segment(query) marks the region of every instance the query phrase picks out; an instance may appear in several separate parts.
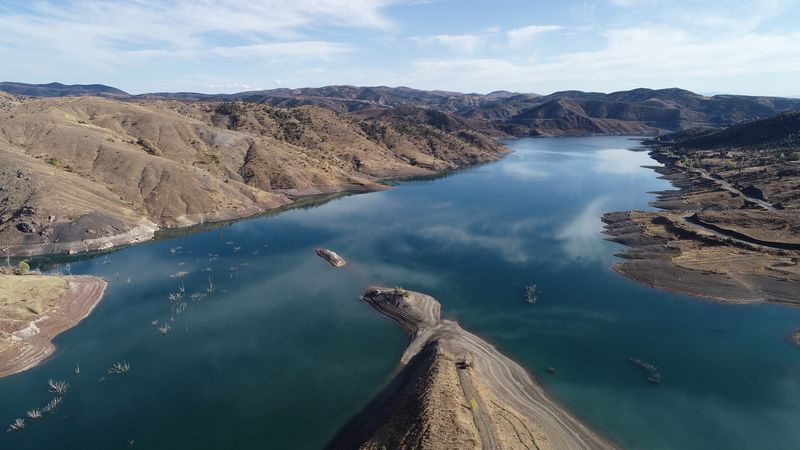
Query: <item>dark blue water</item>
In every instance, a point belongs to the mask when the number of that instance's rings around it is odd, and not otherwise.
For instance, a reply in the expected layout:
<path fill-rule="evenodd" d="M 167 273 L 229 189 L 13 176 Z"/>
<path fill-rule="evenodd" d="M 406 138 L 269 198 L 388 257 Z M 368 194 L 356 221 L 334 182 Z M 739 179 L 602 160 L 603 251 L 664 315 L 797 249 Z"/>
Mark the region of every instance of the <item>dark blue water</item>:
<path fill-rule="evenodd" d="M 610 210 L 649 209 L 650 191 L 670 188 L 653 171 L 639 166 L 655 163 L 642 151 L 629 151 L 637 142 L 621 137 L 511 140 L 515 153 L 500 161 L 433 180 L 404 182 L 389 191 L 344 197 L 319 205 L 154 242 L 71 263 L 70 271 L 107 277 L 111 283 L 104 300 L 85 322 L 57 338 L 57 355 L 35 369 L 0 380 L 0 420 L 7 423 L 49 400 L 47 379 L 65 379 L 72 385 L 58 411 L 16 433 L 0 433 L 1 449 L 97 449 L 132 448 L 206 449 L 320 448 L 390 380 L 406 342 L 399 329 L 356 299 L 368 284 L 399 286 L 432 294 L 442 302 L 444 314 L 485 338 L 535 373 L 552 394 L 586 422 L 625 447 L 655 449 L 787 449 L 800 447 L 800 352 L 787 338 L 800 324 L 799 310 L 770 305 L 740 306 L 706 302 L 649 289 L 621 278 L 610 269 L 621 246 L 602 240 L 600 214 Z M 350 261 L 344 270 L 334 270 L 312 252 L 317 245 L 332 248 Z M 664 382 L 653 386 L 627 358 L 635 357 L 659 366 Z M 536 283 L 542 292 L 535 306 L 524 302 L 525 285 Z M 130 362 L 131 372 L 109 377 L 105 371 L 116 361 Z M 185 285 L 185 308 L 167 297 Z M 205 292 L 211 277 L 215 291 L 192 301 L 189 294 Z M 168 323 L 172 330 L 163 337 L 152 322 Z M 557 368 L 556 375 L 543 372 L 548 365 Z M 169 276 L 188 271 L 182 279 Z"/>

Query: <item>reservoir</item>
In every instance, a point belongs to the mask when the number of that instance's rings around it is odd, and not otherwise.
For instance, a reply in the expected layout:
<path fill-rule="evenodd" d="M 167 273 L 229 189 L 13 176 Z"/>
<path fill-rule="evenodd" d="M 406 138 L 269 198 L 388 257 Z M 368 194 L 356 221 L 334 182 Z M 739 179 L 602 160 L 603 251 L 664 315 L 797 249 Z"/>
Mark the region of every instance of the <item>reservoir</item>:
<path fill-rule="evenodd" d="M 14 433 L 0 433 L 1 449 L 138 449 L 265 448 L 320 449 L 392 379 L 407 341 L 399 328 L 357 299 L 369 285 L 397 286 L 435 296 L 447 317 L 492 343 L 529 370 L 552 395 L 588 425 L 622 447 L 642 449 L 800 448 L 800 349 L 791 344 L 791 333 L 800 326 L 800 310 L 776 305 L 733 305 L 706 301 L 655 290 L 624 279 L 611 269 L 622 246 L 603 240 L 601 215 L 611 210 L 648 209 L 655 192 L 672 188 L 647 166 L 657 164 L 629 137 L 524 138 L 505 142 L 514 152 L 500 161 L 432 178 L 397 182 L 391 190 L 305 201 L 303 206 L 247 220 L 163 235 L 160 240 L 87 258 L 31 261 L 46 271 L 103 276 L 110 282 L 105 297 L 89 318 L 56 339 L 57 353 L 38 367 L 0 380 L 0 427 L 49 401 L 48 379 L 65 380 L 71 385 L 58 410 Z M 334 268 L 314 253 L 319 247 L 332 249 L 348 261 L 344 268 Z M 630 359 L 657 366 L 662 382 L 648 383 L 648 373 Z M 125 374 L 106 373 L 117 362 L 130 363 Z M 536 285 L 536 303 L 526 301 L 527 286 Z"/>

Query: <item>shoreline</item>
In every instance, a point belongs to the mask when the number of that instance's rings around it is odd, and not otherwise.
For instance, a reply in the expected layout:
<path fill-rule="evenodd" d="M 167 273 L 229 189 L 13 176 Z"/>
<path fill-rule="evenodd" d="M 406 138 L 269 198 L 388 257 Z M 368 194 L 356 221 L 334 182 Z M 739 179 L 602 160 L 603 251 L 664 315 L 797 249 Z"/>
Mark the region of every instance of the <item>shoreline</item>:
<path fill-rule="evenodd" d="M 615 255 L 625 260 L 612 265 L 613 270 L 625 278 L 657 289 L 707 300 L 736 304 L 770 302 L 800 307 L 800 281 L 793 258 L 797 258 L 800 243 L 787 241 L 778 234 L 772 239 L 764 237 L 765 230 L 784 213 L 762 199 L 752 198 L 721 176 L 713 177 L 704 169 L 687 169 L 676 163 L 675 157 L 665 153 L 664 147 L 651 145 L 650 156 L 664 166 L 651 167 L 673 186 L 673 190 L 655 192 L 657 198 L 649 203 L 657 211 L 638 211 L 608 212 L 602 216 L 605 239 L 621 244 L 626 247 Z M 746 228 L 737 225 L 736 218 L 743 220 L 752 219 L 757 225 Z"/>
<path fill-rule="evenodd" d="M 11 345 L 0 352 L 0 378 L 5 377 L 22 372 L 37 366 L 54 354 L 57 349 L 52 340 L 60 334 L 74 327 L 91 314 L 94 309 L 103 298 L 108 282 L 96 277 L 83 275 L 61 277 L 69 283 L 66 290 L 58 299 L 56 308 L 45 312 L 39 317 L 32 321 L 25 327 L 11 332 Z"/>
<path fill-rule="evenodd" d="M 590 429 L 552 399 L 525 369 L 479 337 L 461 328 L 457 322 L 441 319 L 441 306 L 433 297 L 400 289 L 370 287 L 361 298 L 377 311 L 397 323 L 409 337 L 410 342 L 401 359 L 401 370 L 385 390 L 343 428 L 329 445 L 331 449 L 361 448 L 366 449 L 395 448 L 533 448 L 598 449 L 615 448 L 612 444 Z"/>
<path fill-rule="evenodd" d="M 271 214 L 296 207 L 304 208 L 309 200 L 313 202 L 315 198 L 323 197 L 331 199 L 352 194 L 378 192 L 394 188 L 391 182 L 400 182 L 418 177 L 433 177 L 446 176 L 450 172 L 463 170 L 499 160 L 513 152 L 501 143 L 497 143 L 506 149 L 493 159 L 478 161 L 452 169 L 448 169 L 437 172 L 426 169 L 419 174 L 406 173 L 376 178 L 374 184 L 359 183 L 314 186 L 304 189 L 283 190 L 275 192 L 283 195 L 287 201 L 233 211 L 213 212 L 192 217 L 184 216 L 174 219 L 180 225 L 168 226 L 160 226 L 149 219 L 143 218 L 138 226 L 121 233 L 94 239 L 53 243 L 19 244 L 0 245 L 4 249 L 0 256 L 15 258 L 57 256 L 69 256 L 109 251 L 128 246 L 159 240 L 159 234 L 184 232 L 196 227 L 219 225 Z"/>

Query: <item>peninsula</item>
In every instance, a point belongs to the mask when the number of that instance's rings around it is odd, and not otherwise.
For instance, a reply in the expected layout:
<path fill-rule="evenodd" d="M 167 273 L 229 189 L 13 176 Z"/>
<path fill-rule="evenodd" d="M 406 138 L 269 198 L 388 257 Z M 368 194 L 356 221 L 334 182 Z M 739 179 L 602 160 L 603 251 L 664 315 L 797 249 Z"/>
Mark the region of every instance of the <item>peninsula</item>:
<path fill-rule="evenodd" d="M 651 155 L 664 165 L 655 169 L 679 189 L 660 193 L 657 200 L 651 204 L 661 211 L 633 211 L 609 213 L 604 216 L 608 238 L 631 247 L 619 254 L 625 261 L 614 266 L 620 274 L 651 286 L 721 301 L 736 302 L 770 301 L 800 306 L 800 113 L 788 113 L 723 129 L 694 130 L 664 135 L 649 142 L 653 147 Z"/>
<path fill-rule="evenodd" d="M 54 337 L 76 325 L 90 314 L 102 298 L 107 284 L 104 280 L 91 276 L 54 276 L 33 274 L 23 275 L 0 274 L 0 378 L 33 368 L 51 355 L 56 349 L 52 341 Z"/>
<path fill-rule="evenodd" d="M 333 449 L 430 448 L 487 449 L 510 448 L 573 449 L 614 448 L 611 444 L 596 434 L 549 397 L 524 368 L 499 352 L 490 344 L 462 328 L 455 321 L 441 320 L 441 305 L 431 296 L 398 288 L 369 287 L 363 295 L 363 300 L 379 312 L 398 323 L 409 336 L 411 341 L 401 358 L 402 370 L 382 394 L 344 428 L 328 447 Z"/>

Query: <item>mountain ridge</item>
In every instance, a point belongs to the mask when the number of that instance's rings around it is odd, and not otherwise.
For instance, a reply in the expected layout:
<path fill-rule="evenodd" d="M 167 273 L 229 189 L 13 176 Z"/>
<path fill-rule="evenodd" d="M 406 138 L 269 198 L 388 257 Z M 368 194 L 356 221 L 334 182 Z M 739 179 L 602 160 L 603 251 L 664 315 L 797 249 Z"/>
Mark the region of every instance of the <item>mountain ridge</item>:
<path fill-rule="evenodd" d="M 618 134 L 657 135 L 699 127 L 722 127 L 786 112 L 800 110 L 800 99 L 795 98 L 722 94 L 707 96 L 678 88 L 653 89 L 643 88 L 608 93 L 567 90 L 544 95 L 503 91 L 495 91 L 489 94 L 463 93 L 440 90 L 423 90 L 406 87 L 335 85 L 312 88 L 282 88 L 225 94 L 211 94 L 187 92 L 167 92 L 130 95 L 110 87 L 50 85 L 25 85 L 26 89 L 15 87 L 21 83 L 0 83 L 0 91 L 5 90 L 12 93 L 48 97 L 74 95 L 92 95 L 92 88 L 99 95 L 133 102 L 159 100 L 204 101 L 215 102 L 238 101 L 290 108 L 305 105 L 317 106 L 344 114 L 359 113 L 365 110 L 386 110 L 399 107 L 442 111 L 467 119 L 473 126 L 497 137 L 557 135 Z"/>

